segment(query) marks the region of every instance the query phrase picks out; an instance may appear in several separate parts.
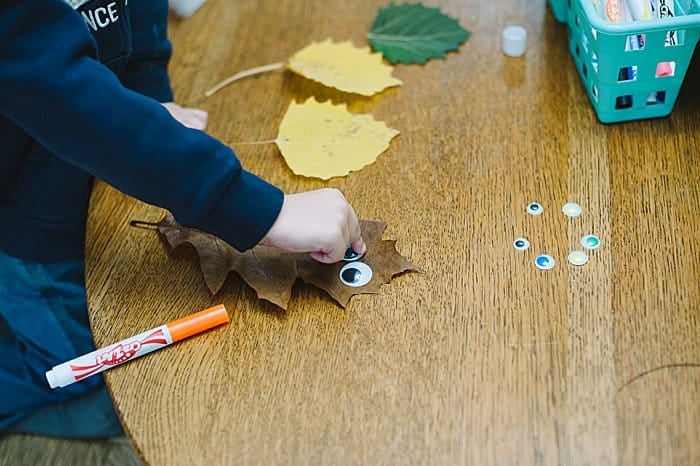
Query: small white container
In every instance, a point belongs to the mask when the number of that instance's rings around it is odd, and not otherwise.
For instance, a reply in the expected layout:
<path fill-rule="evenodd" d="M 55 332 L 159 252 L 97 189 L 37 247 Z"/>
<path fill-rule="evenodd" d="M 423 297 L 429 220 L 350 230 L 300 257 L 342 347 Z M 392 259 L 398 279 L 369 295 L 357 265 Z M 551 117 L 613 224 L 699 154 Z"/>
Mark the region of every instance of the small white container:
<path fill-rule="evenodd" d="M 511 57 L 517 57 L 521 56 L 525 53 L 526 47 L 527 31 L 522 26 L 516 25 L 511 25 L 504 28 L 502 32 L 502 49 L 504 54 Z"/>

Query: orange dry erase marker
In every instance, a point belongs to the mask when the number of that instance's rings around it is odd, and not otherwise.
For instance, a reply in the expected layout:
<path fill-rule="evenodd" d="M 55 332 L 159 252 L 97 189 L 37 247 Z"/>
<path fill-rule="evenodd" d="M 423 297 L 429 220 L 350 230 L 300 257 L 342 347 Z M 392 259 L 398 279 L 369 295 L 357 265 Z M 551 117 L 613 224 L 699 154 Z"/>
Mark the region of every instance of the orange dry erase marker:
<path fill-rule="evenodd" d="M 131 360 L 222 324 L 228 323 L 230 319 L 224 305 L 221 304 L 152 329 L 103 348 L 81 356 L 56 366 L 46 372 L 46 378 L 51 388 L 63 387 Z"/>

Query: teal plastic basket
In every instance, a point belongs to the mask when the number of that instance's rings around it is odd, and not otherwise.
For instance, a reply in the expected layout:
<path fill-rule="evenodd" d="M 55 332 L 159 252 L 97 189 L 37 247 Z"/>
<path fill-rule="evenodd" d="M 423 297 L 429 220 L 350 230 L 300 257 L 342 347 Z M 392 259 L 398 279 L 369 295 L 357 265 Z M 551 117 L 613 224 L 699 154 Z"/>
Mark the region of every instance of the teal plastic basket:
<path fill-rule="evenodd" d="M 569 49 L 599 120 L 604 123 L 609 123 L 669 116 L 672 110 L 700 35 L 700 0 L 675 0 L 675 17 L 622 23 L 611 23 L 601 18 L 595 10 L 591 0 L 573 0 L 569 14 Z M 667 36 L 674 33 L 676 45 L 667 45 Z"/>
<path fill-rule="evenodd" d="M 548 0 L 548 3 L 553 13 L 556 20 L 562 23 L 567 23 L 569 14 L 569 4 L 570 0 Z"/>

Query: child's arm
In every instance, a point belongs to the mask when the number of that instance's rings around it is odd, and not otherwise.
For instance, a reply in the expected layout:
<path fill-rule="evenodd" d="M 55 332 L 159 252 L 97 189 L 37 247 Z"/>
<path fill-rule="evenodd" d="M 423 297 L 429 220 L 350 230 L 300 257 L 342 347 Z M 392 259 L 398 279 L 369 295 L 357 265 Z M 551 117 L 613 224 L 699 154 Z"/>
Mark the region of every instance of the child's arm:
<path fill-rule="evenodd" d="M 338 195 L 316 194 L 303 197 L 301 202 L 287 202 L 282 191 L 243 169 L 230 148 L 200 131 L 185 128 L 171 117 L 160 103 L 124 87 L 111 72 L 97 61 L 94 41 L 80 15 L 62 0 L 7 0 L 0 4 L 0 113 L 60 158 L 100 178 L 123 192 L 149 203 L 167 208 L 182 225 L 201 229 L 220 237 L 239 250 L 250 249 L 266 236 L 270 244 L 289 250 L 313 252 L 316 258 L 340 259 L 336 252 L 344 241 L 357 241 L 359 236 L 346 201 L 332 203 L 345 213 L 326 218 L 308 213 L 312 210 L 323 211 L 308 203 L 323 202 Z M 299 218 L 311 223 L 289 222 L 290 218 Z M 348 229 L 348 235 L 341 238 L 336 232 Z"/>

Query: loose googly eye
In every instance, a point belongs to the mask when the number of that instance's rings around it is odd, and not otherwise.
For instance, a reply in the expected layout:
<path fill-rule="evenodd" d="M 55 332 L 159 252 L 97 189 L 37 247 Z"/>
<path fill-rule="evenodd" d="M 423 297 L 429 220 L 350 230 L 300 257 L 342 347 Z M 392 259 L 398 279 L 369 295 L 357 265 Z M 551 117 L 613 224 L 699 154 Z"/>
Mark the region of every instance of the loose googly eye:
<path fill-rule="evenodd" d="M 344 261 L 351 262 L 359 259 L 365 255 L 354 251 L 351 245 L 348 245 L 345 254 L 343 258 Z"/>
<path fill-rule="evenodd" d="M 596 235 L 590 234 L 581 238 L 580 242 L 582 246 L 586 249 L 597 249 L 600 245 L 600 240 Z"/>
<path fill-rule="evenodd" d="M 566 202 L 562 207 L 562 211 L 566 216 L 571 217 L 577 217 L 582 213 L 582 209 L 580 205 L 574 202 Z"/>
<path fill-rule="evenodd" d="M 584 251 L 578 250 L 574 250 L 569 253 L 568 258 L 568 262 L 573 265 L 577 266 L 581 266 L 586 264 L 589 260 L 588 256 Z"/>
<path fill-rule="evenodd" d="M 348 286 L 355 287 L 360 287 L 366 285 L 372 279 L 372 269 L 367 265 L 361 262 L 351 262 L 342 267 L 339 275 L 342 283 Z"/>
<path fill-rule="evenodd" d="M 527 239 L 523 237 L 518 237 L 520 238 L 515 239 L 513 243 L 513 245 L 516 250 L 523 251 L 528 249 L 530 244 L 528 240 Z"/>
<path fill-rule="evenodd" d="M 535 259 L 535 263 L 536 267 L 542 270 L 547 270 L 551 269 L 555 266 L 555 262 L 554 258 L 550 255 L 544 254 L 540 254 Z"/>
<path fill-rule="evenodd" d="M 532 215 L 540 215 L 543 211 L 543 207 L 537 202 L 531 202 L 527 207 L 527 212 Z"/>

